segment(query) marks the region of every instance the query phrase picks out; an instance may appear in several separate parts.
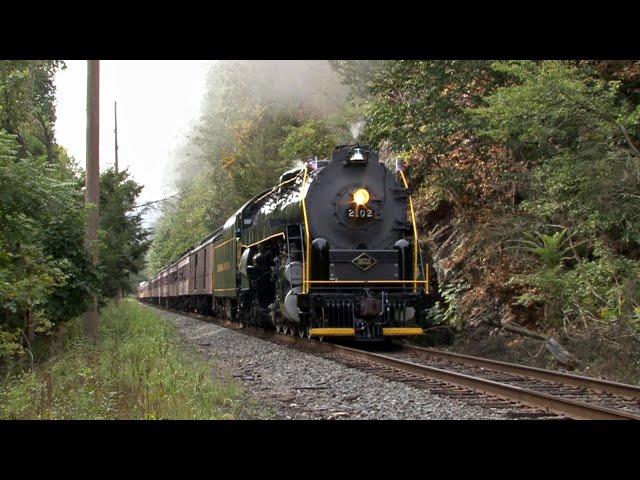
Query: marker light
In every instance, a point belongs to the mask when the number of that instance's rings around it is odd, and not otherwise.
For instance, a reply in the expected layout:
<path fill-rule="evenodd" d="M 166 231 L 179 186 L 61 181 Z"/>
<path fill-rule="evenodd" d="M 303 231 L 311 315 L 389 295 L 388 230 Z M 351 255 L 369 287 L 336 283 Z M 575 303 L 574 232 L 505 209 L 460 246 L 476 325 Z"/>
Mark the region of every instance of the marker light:
<path fill-rule="evenodd" d="M 363 205 L 367 204 L 370 199 L 370 195 L 368 191 L 364 188 L 360 188 L 354 192 L 353 197 L 354 202 L 359 206 L 363 206 Z"/>

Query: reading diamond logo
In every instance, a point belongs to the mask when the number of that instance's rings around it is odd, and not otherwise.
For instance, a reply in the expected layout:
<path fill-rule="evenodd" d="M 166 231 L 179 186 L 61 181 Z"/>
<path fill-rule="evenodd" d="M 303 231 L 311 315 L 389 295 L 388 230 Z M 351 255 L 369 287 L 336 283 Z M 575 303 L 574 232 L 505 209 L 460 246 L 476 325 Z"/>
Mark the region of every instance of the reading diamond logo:
<path fill-rule="evenodd" d="M 352 263 L 362 270 L 365 271 L 369 269 L 378 262 L 377 260 L 366 253 L 363 253 L 358 256 L 352 260 Z"/>

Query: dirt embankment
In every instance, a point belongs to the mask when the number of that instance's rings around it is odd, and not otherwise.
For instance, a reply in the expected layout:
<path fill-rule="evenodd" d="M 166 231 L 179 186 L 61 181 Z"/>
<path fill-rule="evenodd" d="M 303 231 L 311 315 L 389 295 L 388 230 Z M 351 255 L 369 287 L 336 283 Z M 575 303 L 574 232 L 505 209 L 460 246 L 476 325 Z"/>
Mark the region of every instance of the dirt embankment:
<path fill-rule="evenodd" d="M 436 329 L 426 343 L 446 345 L 453 350 L 474 355 L 548 368 L 570 369 L 578 373 L 633 384 L 640 384 L 640 344 L 634 336 L 621 334 L 612 337 L 578 326 L 567 325 L 563 328 L 545 329 L 541 320 L 543 308 L 535 304 L 525 307 L 516 301 L 523 290 L 511 281 L 517 275 L 525 272 L 531 267 L 531 259 L 511 247 L 529 225 L 518 206 L 526 194 L 528 186 L 526 178 L 531 166 L 498 147 L 482 148 L 471 142 L 461 141 L 459 148 L 446 158 L 431 161 L 426 154 L 414 158 L 416 184 L 422 185 L 414 196 L 417 218 L 430 271 L 431 287 L 435 304 L 431 310 L 432 320 L 437 324 L 451 327 Z M 524 334 L 508 330 L 512 325 L 514 330 L 523 329 Z M 446 178 L 463 179 L 457 182 L 447 182 Z M 551 345 L 544 341 L 553 338 Z"/>

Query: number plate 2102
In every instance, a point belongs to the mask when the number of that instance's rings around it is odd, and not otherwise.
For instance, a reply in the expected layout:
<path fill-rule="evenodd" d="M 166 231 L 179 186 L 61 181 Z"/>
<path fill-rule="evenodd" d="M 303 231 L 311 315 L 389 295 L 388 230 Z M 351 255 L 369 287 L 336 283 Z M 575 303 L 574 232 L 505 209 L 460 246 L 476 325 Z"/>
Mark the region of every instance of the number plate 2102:
<path fill-rule="evenodd" d="M 360 219 L 369 219 L 373 218 L 373 210 L 366 208 L 361 208 L 355 209 L 350 207 L 347 211 L 347 215 L 349 218 Z"/>

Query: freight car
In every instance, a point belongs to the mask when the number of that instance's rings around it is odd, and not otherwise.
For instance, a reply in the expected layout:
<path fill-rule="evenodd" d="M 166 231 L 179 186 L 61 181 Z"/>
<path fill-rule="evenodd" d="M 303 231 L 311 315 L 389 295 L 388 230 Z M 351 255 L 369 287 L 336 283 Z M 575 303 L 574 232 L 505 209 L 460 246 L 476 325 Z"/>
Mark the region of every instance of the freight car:
<path fill-rule="evenodd" d="M 304 167 L 292 169 L 281 176 L 279 184 L 249 200 L 216 231 L 198 245 L 185 252 L 173 263 L 139 286 L 139 299 L 158 305 L 222 316 L 234 321 L 274 328 L 280 332 L 312 337 L 338 336 L 366 340 L 421 335 L 428 292 L 429 281 L 419 246 L 411 191 L 403 170 L 396 167 L 395 174 L 381 163 L 377 152 L 360 145 L 337 146 L 329 159 L 308 162 Z"/>

